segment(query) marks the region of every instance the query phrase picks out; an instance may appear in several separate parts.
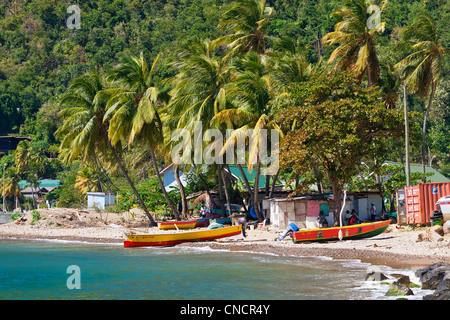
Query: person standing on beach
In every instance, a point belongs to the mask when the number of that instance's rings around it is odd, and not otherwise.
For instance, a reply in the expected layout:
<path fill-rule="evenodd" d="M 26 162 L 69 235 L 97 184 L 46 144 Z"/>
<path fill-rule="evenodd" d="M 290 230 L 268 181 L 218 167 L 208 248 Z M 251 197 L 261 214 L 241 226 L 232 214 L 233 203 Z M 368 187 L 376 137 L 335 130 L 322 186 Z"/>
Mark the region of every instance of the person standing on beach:
<path fill-rule="evenodd" d="M 200 213 L 200 217 L 203 218 L 207 217 L 206 216 L 206 209 L 204 205 L 201 205 Z"/>
<path fill-rule="evenodd" d="M 372 222 L 375 221 L 376 207 L 375 208 L 374 203 L 371 203 L 370 213 L 371 217 L 371 220 Z"/>

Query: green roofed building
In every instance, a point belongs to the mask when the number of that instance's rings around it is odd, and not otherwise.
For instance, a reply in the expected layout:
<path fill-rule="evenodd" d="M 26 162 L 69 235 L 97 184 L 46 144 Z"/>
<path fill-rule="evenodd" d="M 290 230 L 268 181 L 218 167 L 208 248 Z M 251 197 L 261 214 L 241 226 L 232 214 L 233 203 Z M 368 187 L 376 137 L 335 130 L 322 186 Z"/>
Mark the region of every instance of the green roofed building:
<path fill-rule="evenodd" d="M 31 198 L 33 197 L 38 198 L 43 196 L 57 188 L 61 186 L 60 180 L 55 180 L 46 179 L 42 180 L 38 180 L 39 186 L 40 187 L 32 187 L 28 181 L 24 180 L 23 180 L 19 182 L 19 186 L 21 190 L 21 194 L 25 197 L 27 198 Z"/>
<path fill-rule="evenodd" d="M 446 177 L 438 171 L 427 165 L 426 164 L 425 169 L 426 173 L 432 173 L 434 174 L 428 177 L 427 176 L 427 181 L 431 183 L 433 183 L 450 182 L 450 179 Z M 410 164 L 410 169 L 411 173 L 417 172 L 418 173 L 422 173 L 422 165 L 420 164 Z M 385 162 L 389 165 L 397 165 L 402 163 L 387 161 Z"/>
<path fill-rule="evenodd" d="M 256 171 L 254 168 L 250 173 L 247 166 L 242 166 L 245 175 L 251 186 L 253 186 L 256 176 Z M 243 179 L 238 167 L 239 166 L 233 165 L 229 165 L 230 173 L 237 178 Z M 266 183 L 266 177 L 262 175 L 260 175 L 258 184 L 260 188 L 264 188 Z"/>
<path fill-rule="evenodd" d="M 55 188 L 61 186 L 61 184 L 60 180 L 57 180 L 45 179 L 43 180 L 38 180 L 39 186 L 39 188 Z M 28 181 L 24 180 L 23 180 L 19 182 L 19 185 L 20 189 L 23 189 L 31 185 L 30 184 Z"/>

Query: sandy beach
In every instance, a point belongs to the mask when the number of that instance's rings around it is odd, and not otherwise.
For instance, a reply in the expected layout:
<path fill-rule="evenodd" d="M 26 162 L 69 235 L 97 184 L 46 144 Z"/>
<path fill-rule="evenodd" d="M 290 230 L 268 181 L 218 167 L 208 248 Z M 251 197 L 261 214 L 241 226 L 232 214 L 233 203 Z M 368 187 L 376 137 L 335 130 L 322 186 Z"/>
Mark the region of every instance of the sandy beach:
<path fill-rule="evenodd" d="M 385 232 L 375 237 L 366 239 L 338 241 L 323 243 L 304 243 L 294 244 L 288 237 L 281 241 L 275 241 L 282 230 L 269 225 L 253 230 L 247 230 L 247 238 L 240 235 L 213 241 L 181 244 L 178 246 L 207 246 L 213 249 L 237 250 L 295 256 L 324 256 L 336 259 L 355 259 L 377 265 L 385 265 L 395 268 L 414 269 L 441 261 L 450 263 L 450 233 L 438 239 L 430 239 L 426 238 L 428 228 L 412 229 L 391 224 Z M 148 220 L 138 209 L 132 212 L 120 214 L 72 209 L 39 209 L 40 219 L 33 223 L 31 213 L 25 215 L 21 223 L 13 222 L 0 225 L 0 239 L 28 239 L 78 241 L 96 243 L 122 243 L 125 239 L 124 232 L 133 231 L 137 233 L 146 233 L 169 232 L 160 230 L 156 228 L 148 228 Z"/>

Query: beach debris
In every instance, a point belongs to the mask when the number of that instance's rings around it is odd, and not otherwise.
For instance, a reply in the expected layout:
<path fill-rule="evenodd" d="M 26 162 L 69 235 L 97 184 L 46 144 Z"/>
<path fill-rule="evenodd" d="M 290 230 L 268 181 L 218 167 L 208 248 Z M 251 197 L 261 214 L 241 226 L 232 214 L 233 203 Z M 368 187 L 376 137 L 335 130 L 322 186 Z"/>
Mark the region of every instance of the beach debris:
<path fill-rule="evenodd" d="M 111 227 L 114 228 L 124 228 L 124 226 L 119 225 L 112 223 L 108 225 Z"/>
<path fill-rule="evenodd" d="M 443 232 L 443 227 L 441 226 L 436 225 L 429 228 L 423 233 L 419 233 L 418 236 L 417 242 L 428 241 L 428 242 L 432 242 L 443 241 L 444 231 Z"/>
<path fill-rule="evenodd" d="M 80 221 L 83 221 L 82 217 L 80 216 L 79 211 L 76 211 L 76 215 Z"/>
<path fill-rule="evenodd" d="M 25 220 L 25 215 L 23 216 L 16 221 L 15 224 L 18 225 L 23 222 L 26 222 L 27 220 L 26 218 Z"/>

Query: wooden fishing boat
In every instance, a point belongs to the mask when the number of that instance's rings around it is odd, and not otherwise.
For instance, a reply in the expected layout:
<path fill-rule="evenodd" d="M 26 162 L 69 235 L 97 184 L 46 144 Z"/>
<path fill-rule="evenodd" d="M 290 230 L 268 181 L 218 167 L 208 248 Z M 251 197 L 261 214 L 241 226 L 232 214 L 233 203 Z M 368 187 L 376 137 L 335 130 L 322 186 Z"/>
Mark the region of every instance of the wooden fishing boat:
<path fill-rule="evenodd" d="M 130 234 L 124 233 L 127 239 L 124 243 L 124 247 L 134 247 L 157 246 L 170 246 L 185 242 L 205 241 L 228 237 L 240 234 L 242 229 L 241 225 L 236 226 L 226 227 L 216 229 L 195 231 L 176 232 L 172 233 L 150 234 Z"/>
<path fill-rule="evenodd" d="M 210 223 L 211 218 L 198 218 L 200 219 L 196 219 L 196 223 L 195 226 L 196 228 L 201 227 L 208 227 Z"/>
<path fill-rule="evenodd" d="M 192 229 L 196 227 L 196 220 L 189 220 L 185 221 L 170 221 L 160 222 L 159 225 L 159 229 L 164 230 L 184 229 Z"/>
<path fill-rule="evenodd" d="M 367 223 L 337 227 L 314 229 L 303 230 L 297 231 L 292 233 L 292 239 L 294 243 L 309 241 L 325 242 L 326 241 L 339 240 L 339 230 L 342 230 L 343 239 L 358 239 L 367 238 L 375 236 L 384 232 L 389 225 L 391 221 L 387 220 L 383 221 L 371 223 Z"/>

